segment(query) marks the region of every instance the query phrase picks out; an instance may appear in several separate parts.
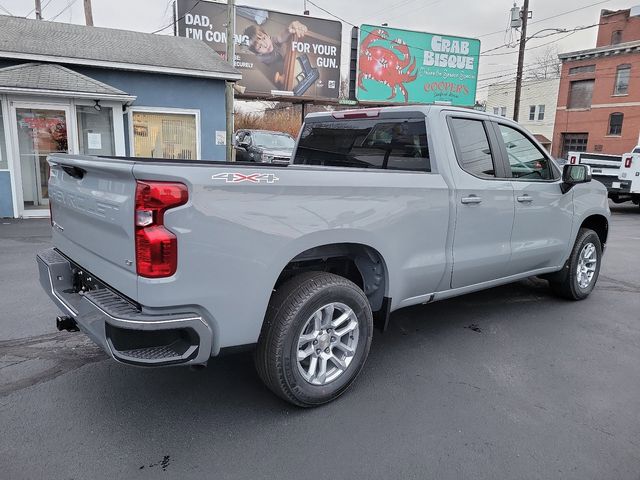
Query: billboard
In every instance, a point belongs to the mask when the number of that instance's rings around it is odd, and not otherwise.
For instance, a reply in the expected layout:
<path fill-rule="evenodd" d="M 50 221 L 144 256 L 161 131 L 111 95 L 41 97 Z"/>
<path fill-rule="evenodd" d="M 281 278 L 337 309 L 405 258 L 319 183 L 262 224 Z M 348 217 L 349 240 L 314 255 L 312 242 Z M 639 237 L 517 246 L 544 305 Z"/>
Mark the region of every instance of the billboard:
<path fill-rule="evenodd" d="M 291 96 L 307 98 L 338 98 L 340 83 L 340 64 L 342 27 L 340 22 L 303 16 L 293 15 L 254 7 L 236 6 L 235 36 L 236 48 L 234 65 L 242 74 L 242 80 L 238 83 L 246 88 L 245 96 Z M 226 54 L 226 4 L 194 0 L 177 0 L 178 35 L 203 40 L 224 58 Z"/>
<path fill-rule="evenodd" d="M 368 25 L 361 25 L 359 29 L 355 86 L 355 94 L 358 101 L 405 103 L 423 103 L 446 102 L 459 106 L 474 106 L 478 74 L 478 63 L 480 51 L 480 40 L 474 39 Z"/>

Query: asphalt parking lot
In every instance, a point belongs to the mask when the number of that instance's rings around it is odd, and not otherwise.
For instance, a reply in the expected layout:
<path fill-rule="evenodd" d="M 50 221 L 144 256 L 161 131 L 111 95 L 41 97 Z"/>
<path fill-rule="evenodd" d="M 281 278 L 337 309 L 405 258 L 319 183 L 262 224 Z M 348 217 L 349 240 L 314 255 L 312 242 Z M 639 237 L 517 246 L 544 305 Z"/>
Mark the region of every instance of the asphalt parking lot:
<path fill-rule="evenodd" d="M 38 286 L 34 254 L 50 244 L 48 220 L 0 221 L 0 479 L 195 478 L 238 479 L 276 478 L 393 479 L 640 479 L 640 209 L 630 204 L 612 207 L 613 215 L 609 240 L 598 285 L 587 301 L 569 302 L 552 297 L 544 281 L 532 280 L 394 313 L 388 333 L 375 335 L 368 363 L 353 387 L 337 401 L 319 409 L 301 410 L 276 399 L 259 381 L 248 353 L 214 359 L 206 369 L 196 372 L 181 368 L 150 370 L 122 366 L 109 359 L 80 333 L 58 333 L 54 327 L 57 310 Z"/>

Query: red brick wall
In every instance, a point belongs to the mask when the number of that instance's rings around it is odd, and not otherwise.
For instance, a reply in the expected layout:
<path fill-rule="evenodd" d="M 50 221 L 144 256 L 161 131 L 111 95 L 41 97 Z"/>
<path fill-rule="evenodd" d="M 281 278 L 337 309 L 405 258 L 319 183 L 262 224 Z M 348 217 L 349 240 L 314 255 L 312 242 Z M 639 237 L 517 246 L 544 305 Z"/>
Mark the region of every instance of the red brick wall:
<path fill-rule="evenodd" d="M 616 12 L 610 12 L 603 9 L 600 19 L 596 47 L 611 45 L 612 33 L 617 30 L 622 30 L 622 36 L 621 43 L 629 42 L 633 41 L 640 40 L 640 16 L 629 17 L 630 10 L 623 10 Z"/>
<path fill-rule="evenodd" d="M 587 151 L 614 154 L 626 153 L 639 143 L 638 139 L 640 132 L 640 53 L 613 55 L 580 60 L 565 60 L 562 66 L 553 142 L 553 155 L 560 156 L 562 152 L 562 133 L 589 133 Z M 583 79 L 595 79 L 591 108 L 579 110 L 567 110 L 570 82 Z M 631 65 L 628 94 L 621 96 L 614 95 L 617 66 L 624 64 Z M 609 115 L 616 112 L 624 113 L 624 117 L 621 136 L 608 136 Z M 596 72 L 569 75 L 569 70 L 575 67 L 596 64 Z M 609 24 L 600 27 L 599 39 L 609 37 L 606 43 L 610 43 L 610 36 L 615 27 Z M 634 23 L 626 22 L 633 35 L 638 35 L 635 39 L 640 40 L 640 20 L 634 17 Z M 622 15 L 609 15 L 608 19 L 619 19 Z M 609 33 L 602 33 L 603 29 L 609 29 Z M 632 41 L 624 38 L 623 41 Z"/>

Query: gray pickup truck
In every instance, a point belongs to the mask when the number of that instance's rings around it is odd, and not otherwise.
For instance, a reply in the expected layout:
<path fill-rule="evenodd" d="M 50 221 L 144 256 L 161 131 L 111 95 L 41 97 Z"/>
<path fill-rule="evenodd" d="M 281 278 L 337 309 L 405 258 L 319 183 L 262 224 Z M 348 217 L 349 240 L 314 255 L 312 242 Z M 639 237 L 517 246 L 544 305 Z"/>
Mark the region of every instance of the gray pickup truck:
<path fill-rule="evenodd" d="M 56 319 L 60 329 L 80 328 L 119 362 L 141 366 L 182 365 L 202 366 L 219 353 L 245 348 L 253 350 L 258 373 L 269 388 L 286 400 L 300 406 L 314 406 L 336 399 L 354 380 L 367 359 L 374 325 L 384 331 L 390 312 L 408 306 L 436 301 L 534 276 L 542 276 L 559 295 L 576 300 L 586 298 L 595 286 L 608 233 L 609 212 L 605 187 L 591 180 L 588 165 L 566 165 L 562 172 L 531 134 L 507 119 L 465 109 L 437 106 L 414 106 L 310 114 L 303 125 L 290 166 L 214 162 L 51 155 L 49 187 L 54 247 L 37 255 L 42 286 L 65 314 Z"/>

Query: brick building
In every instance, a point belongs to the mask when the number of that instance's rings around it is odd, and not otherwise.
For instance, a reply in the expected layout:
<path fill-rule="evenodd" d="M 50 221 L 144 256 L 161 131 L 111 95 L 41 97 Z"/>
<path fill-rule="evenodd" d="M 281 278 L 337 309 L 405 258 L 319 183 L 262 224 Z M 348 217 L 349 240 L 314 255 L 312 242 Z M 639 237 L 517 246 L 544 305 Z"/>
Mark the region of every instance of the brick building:
<path fill-rule="evenodd" d="M 592 49 L 560 54 L 562 66 L 553 140 L 553 155 L 566 158 L 567 151 L 585 151 L 609 154 L 622 154 L 630 151 L 639 143 L 640 125 L 640 6 L 617 11 L 601 10 L 596 47 Z"/>

